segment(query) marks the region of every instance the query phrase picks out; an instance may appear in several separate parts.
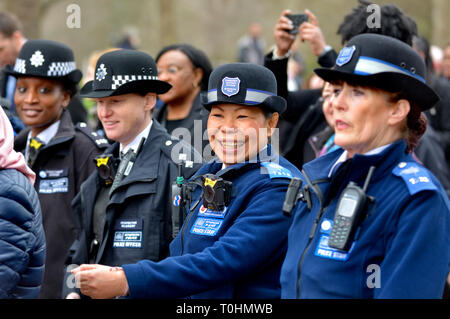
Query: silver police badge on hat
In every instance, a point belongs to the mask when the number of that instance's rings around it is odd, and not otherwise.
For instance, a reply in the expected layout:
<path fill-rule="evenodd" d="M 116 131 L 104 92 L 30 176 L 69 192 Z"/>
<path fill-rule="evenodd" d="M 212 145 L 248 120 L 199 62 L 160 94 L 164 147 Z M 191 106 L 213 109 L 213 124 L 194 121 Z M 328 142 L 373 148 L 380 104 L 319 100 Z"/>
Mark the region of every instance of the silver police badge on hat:
<path fill-rule="evenodd" d="M 232 78 L 228 77 L 224 77 L 222 80 L 222 85 L 221 90 L 223 94 L 229 97 L 238 94 L 240 87 L 240 80 L 238 77 Z"/>
<path fill-rule="evenodd" d="M 40 67 L 39 66 L 43 65 L 44 61 L 45 61 L 44 57 L 41 52 L 41 51 L 38 50 L 34 52 L 30 59 L 31 66 L 32 65 L 36 67 Z"/>
<path fill-rule="evenodd" d="M 347 63 L 351 60 L 353 54 L 356 49 L 356 48 L 354 45 L 350 47 L 344 47 L 340 52 L 338 57 L 336 61 L 336 65 L 341 66 Z"/>
<path fill-rule="evenodd" d="M 97 69 L 96 74 L 96 78 L 98 81 L 102 81 L 106 76 L 108 74 L 104 64 L 102 63 Z"/>

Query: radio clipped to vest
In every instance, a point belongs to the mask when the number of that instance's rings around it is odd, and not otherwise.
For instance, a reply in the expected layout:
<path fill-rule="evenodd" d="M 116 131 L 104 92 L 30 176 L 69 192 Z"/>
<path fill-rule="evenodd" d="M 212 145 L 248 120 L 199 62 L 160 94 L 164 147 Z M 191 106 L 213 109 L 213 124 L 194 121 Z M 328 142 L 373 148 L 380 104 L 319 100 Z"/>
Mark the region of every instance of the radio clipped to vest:
<path fill-rule="evenodd" d="M 370 167 L 370 168 L 362 189 L 355 182 L 350 182 L 342 192 L 339 198 L 330 235 L 328 243 L 330 247 L 345 251 L 348 251 L 354 238 L 355 233 L 360 224 L 366 216 L 369 204 L 376 200 L 372 197 L 367 195 L 366 192 L 368 185 L 375 169 L 375 166 Z"/>

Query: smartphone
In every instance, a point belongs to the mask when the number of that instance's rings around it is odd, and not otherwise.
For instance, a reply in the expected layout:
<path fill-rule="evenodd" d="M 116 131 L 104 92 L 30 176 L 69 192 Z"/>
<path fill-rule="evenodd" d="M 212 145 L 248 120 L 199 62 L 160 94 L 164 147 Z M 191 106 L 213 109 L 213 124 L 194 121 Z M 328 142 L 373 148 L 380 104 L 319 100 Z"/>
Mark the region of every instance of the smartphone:
<path fill-rule="evenodd" d="M 294 28 L 292 30 L 288 30 L 288 33 L 295 35 L 298 33 L 298 29 L 302 23 L 308 21 L 308 16 L 305 14 L 291 14 L 285 16 L 290 19 L 293 23 Z"/>

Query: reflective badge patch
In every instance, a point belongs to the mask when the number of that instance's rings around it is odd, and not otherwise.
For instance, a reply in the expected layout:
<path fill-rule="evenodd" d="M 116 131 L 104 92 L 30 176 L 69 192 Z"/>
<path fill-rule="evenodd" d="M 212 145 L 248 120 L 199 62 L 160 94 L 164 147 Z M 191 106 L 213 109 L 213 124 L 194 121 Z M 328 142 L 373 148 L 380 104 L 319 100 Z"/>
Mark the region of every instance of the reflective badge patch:
<path fill-rule="evenodd" d="M 113 248 L 142 248 L 142 229 L 143 224 L 142 219 L 122 219 L 116 221 L 114 229 L 115 229 L 114 237 L 113 242 Z"/>
<path fill-rule="evenodd" d="M 227 207 L 226 207 L 221 211 L 214 211 L 210 209 L 206 208 L 202 205 L 201 206 L 199 210 L 198 216 L 208 217 L 221 218 L 223 219 L 225 216 L 227 211 Z"/>
<path fill-rule="evenodd" d="M 223 94 L 229 97 L 230 97 L 239 93 L 240 85 L 240 79 L 237 77 L 233 78 L 225 77 L 222 80 L 222 85 L 221 90 Z"/>
<path fill-rule="evenodd" d="M 321 224 L 320 229 L 321 236 L 318 244 L 315 250 L 314 255 L 320 257 L 327 258 L 340 261 L 346 261 L 348 258 L 356 243 L 356 241 L 353 242 L 351 247 L 348 252 L 342 251 L 328 246 L 329 235 L 334 221 L 328 219 L 324 219 Z"/>
<path fill-rule="evenodd" d="M 96 75 L 96 80 L 101 81 L 106 78 L 107 73 L 108 74 L 104 64 L 103 63 L 97 68 Z"/>
<path fill-rule="evenodd" d="M 193 234 L 209 236 L 215 236 L 220 228 L 224 220 L 220 219 L 198 217 L 194 223 L 192 227 L 190 232 Z"/>
<path fill-rule="evenodd" d="M 42 194 L 66 193 L 68 192 L 68 185 L 69 185 L 67 176 L 62 178 L 52 179 L 44 179 L 40 180 L 39 185 L 39 193 Z"/>
<path fill-rule="evenodd" d="M 275 163 L 269 162 L 264 162 L 260 164 L 267 169 L 267 173 L 269 174 L 270 178 L 292 178 L 292 176 L 291 172 L 287 169 Z"/>
<path fill-rule="evenodd" d="M 336 61 L 336 65 L 341 66 L 349 62 L 351 59 L 356 48 L 355 46 L 350 46 L 352 47 L 345 47 L 340 51 L 339 56 L 338 56 Z"/>
<path fill-rule="evenodd" d="M 35 67 L 37 67 L 42 66 L 45 61 L 45 60 L 44 56 L 43 56 L 41 51 L 38 50 L 34 52 L 30 59 L 30 63 Z"/>

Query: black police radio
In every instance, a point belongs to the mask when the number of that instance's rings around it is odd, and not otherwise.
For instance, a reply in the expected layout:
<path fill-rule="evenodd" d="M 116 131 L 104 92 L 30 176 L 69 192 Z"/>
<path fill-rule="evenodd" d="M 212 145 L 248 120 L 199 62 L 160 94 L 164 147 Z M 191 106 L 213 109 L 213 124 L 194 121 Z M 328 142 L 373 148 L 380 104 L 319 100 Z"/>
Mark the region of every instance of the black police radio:
<path fill-rule="evenodd" d="M 374 198 L 367 195 L 366 192 L 369 182 L 376 167 L 371 166 L 362 189 L 355 182 L 350 182 L 344 190 L 343 190 L 338 202 L 330 235 L 328 242 L 328 246 L 334 248 L 345 251 L 348 251 L 350 247 L 357 229 L 366 215 L 368 204 L 374 202 Z"/>

